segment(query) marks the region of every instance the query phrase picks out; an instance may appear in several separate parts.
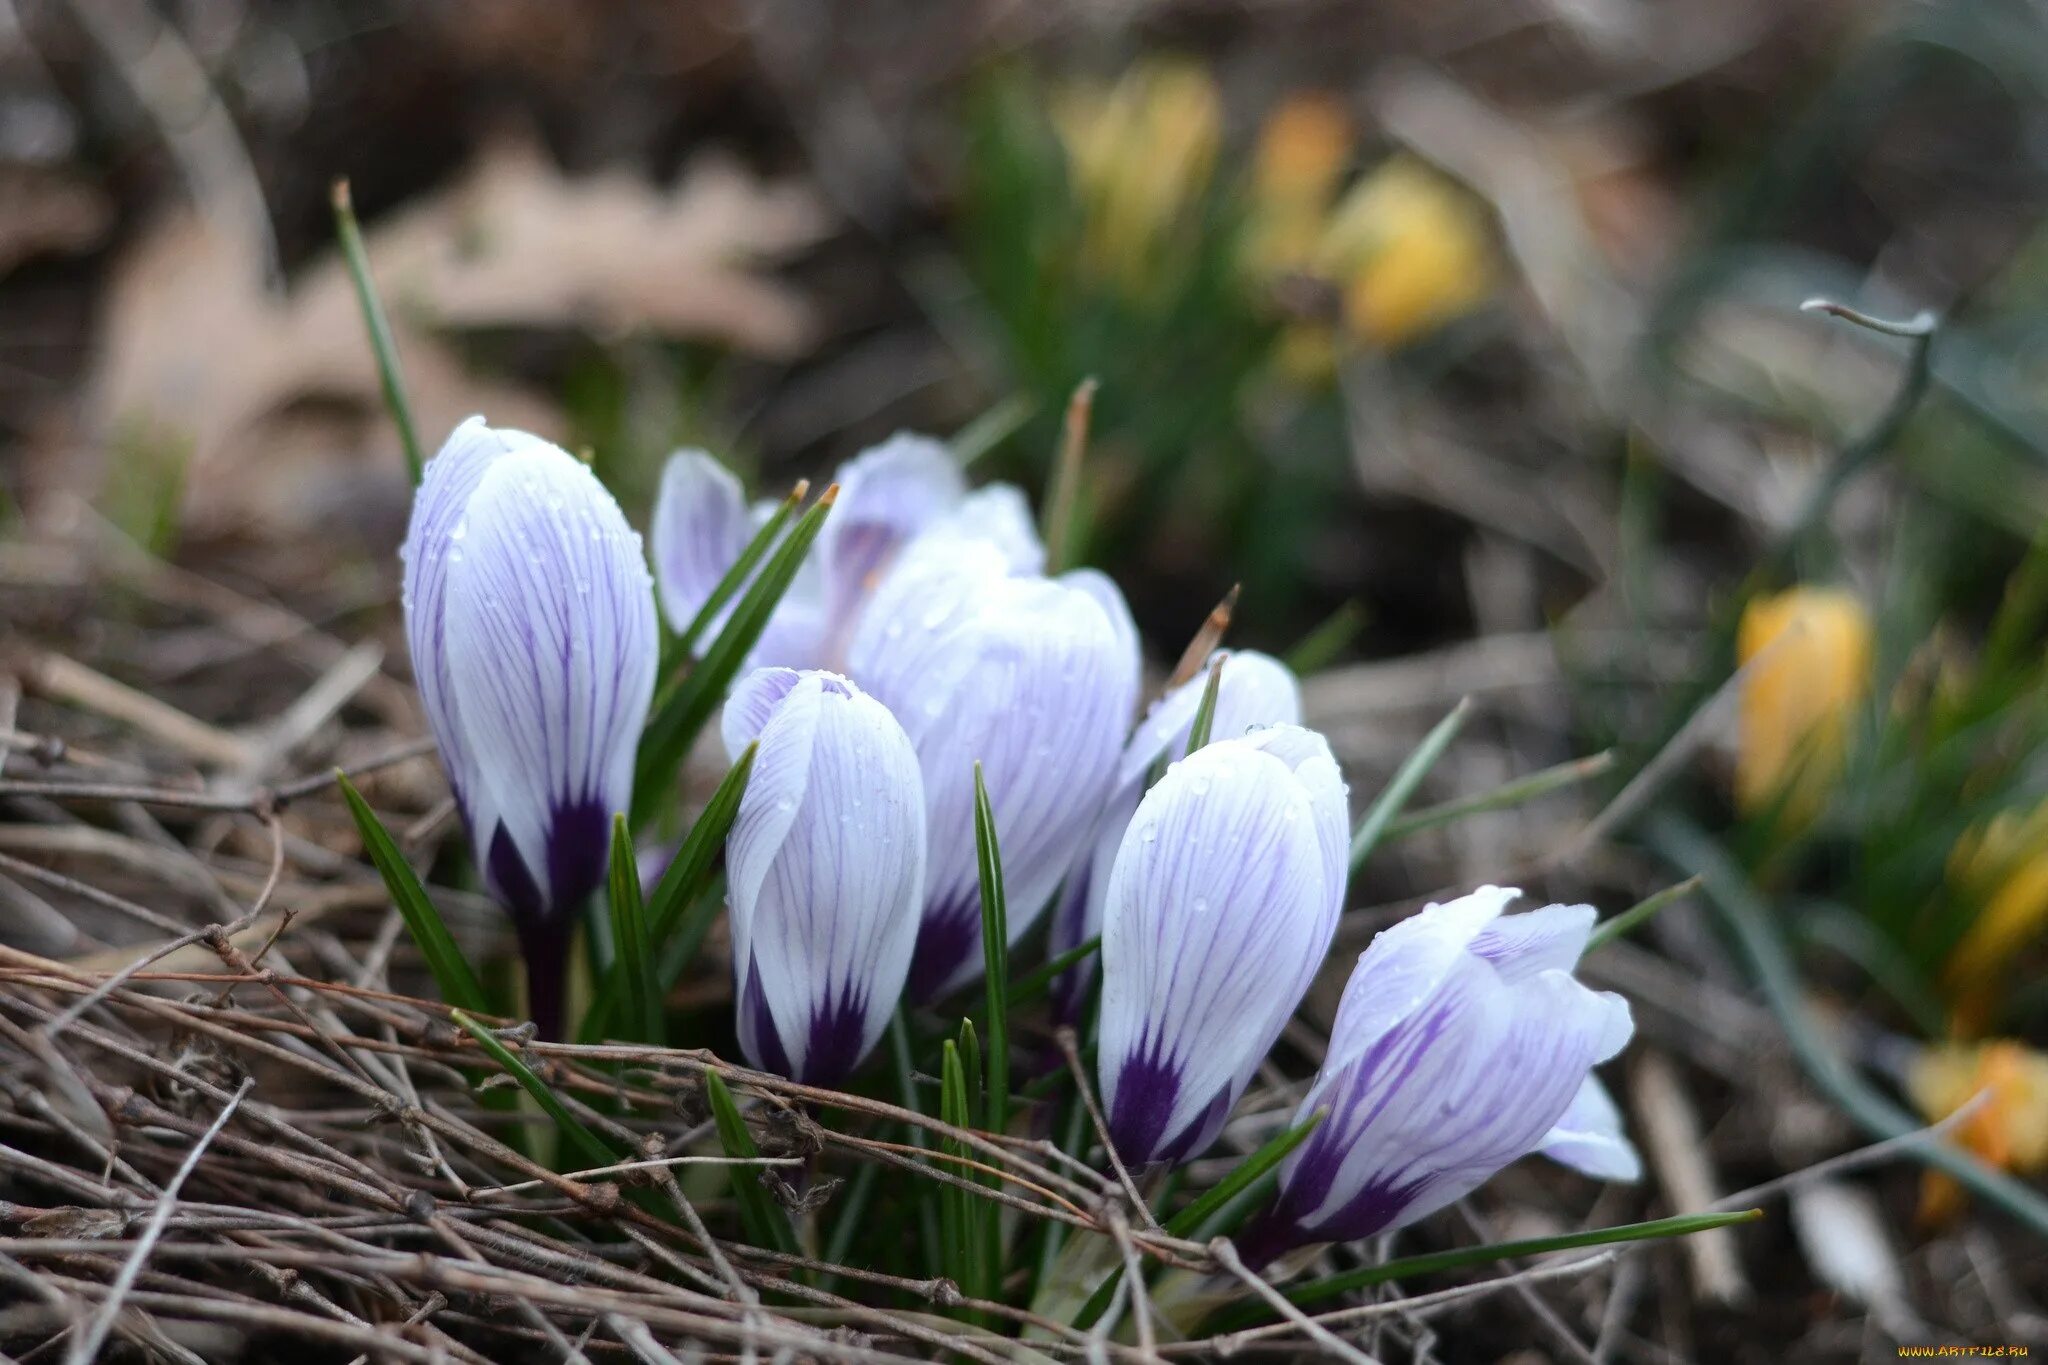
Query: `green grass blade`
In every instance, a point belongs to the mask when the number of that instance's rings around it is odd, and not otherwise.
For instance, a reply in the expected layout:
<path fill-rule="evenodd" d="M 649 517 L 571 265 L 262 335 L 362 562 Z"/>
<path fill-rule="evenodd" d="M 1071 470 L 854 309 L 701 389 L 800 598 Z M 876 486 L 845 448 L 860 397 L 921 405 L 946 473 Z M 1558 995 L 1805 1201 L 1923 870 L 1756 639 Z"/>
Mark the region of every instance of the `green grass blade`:
<path fill-rule="evenodd" d="M 1365 1288 L 1392 1281 L 1534 1255 L 1634 1241 L 1680 1236 L 1758 1220 L 1762 1211 L 1752 1210 L 1684 1215 L 1645 1222 L 1401 1258 L 1311 1282 L 1282 1291 L 1289 1302 L 1304 1307 Z M 1263 1303 L 1236 1306 L 1220 1320 L 1205 1325 L 1204 1331 L 1229 1332 L 1271 1317 L 1271 1310 Z"/>
<path fill-rule="evenodd" d="M 696 615 L 677 639 L 680 649 L 686 652 L 692 651 L 698 638 L 750 576 L 774 544 L 807 493 L 808 484 L 800 481 L 778 508 L 758 530 L 714 588 Z"/>
<path fill-rule="evenodd" d="M 1013 394 L 997 403 L 958 431 L 950 442 L 953 455 L 963 469 L 985 456 L 1024 427 L 1037 411 L 1037 400 L 1023 394 Z"/>
<path fill-rule="evenodd" d="M 1469 714 L 1472 704 L 1468 698 L 1462 700 L 1424 737 L 1369 809 L 1354 833 L 1350 853 L 1350 869 L 1354 876 L 1383 838 L 1389 825 L 1399 815 L 1416 788 L 1455 738 Z"/>
<path fill-rule="evenodd" d="M 786 1214 L 775 1204 L 759 1180 L 759 1168 L 747 1164 L 728 1167 L 742 1225 L 750 1244 L 797 1255 L 798 1247 Z M 718 1072 L 705 1071 L 704 1090 L 726 1156 L 736 1159 L 758 1158 L 759 1150 L 741 1115 L 732 1094 Z"/>
<path fill-rule="evenodd" d="M 353 209 L 349 182 L 344 178 L 335 181 L 330 192 L 339 240 L 364 320 L 378 369 L 383 396 L 397 428 L 412 483 L 417 487 L 423 476 L 424 459 L 403 381 L 394 338 L 373 282 L 359 224 Z"/>
<path fill-rule="evenodd" d="M 1354 598 L 1345 602 L 1287 652 L 1282 661 L 1298 676 L 1305 677 L 1327 667 L 1351 644 L 1365 624 L 1366 612 Z"/>
<path fill-rule="evenodd" d="M 1280 1133 L 1245 1158 L 1220 1181 L 1167 1220 L 1165 1230 L 1175 1237 L 1190 1237 L 1240 1193 L 1277 1167 L 1286 1157 L 1304 1142 L 1327 1116 L 1327 1110 L 1319 1109 L 1305 1121 Z"/>
<path fill-rule="evenodd" d="M 654 977 L 654 963 L 631 836 L 623 814 L 615 816 L 608 883 L 611 924 L 614 948 L 613 979 L 619 982 L 639 1041 L 660 1044 L 663 1040 L 662 993 Z"/>
<path fill-rule="evenodd" d="M 1166 1232 L 1176 1237 L 1188 1237 L 1250 1187 L 1272 1172 L 1286 1156 L 1302 1143 L 1326 1117 L 1327 1111 L 1319 1110 L 1304 1123 L 1280 1133 L 1233 1168 L 1225 1178 L 1174 1215 L 1164 1224 Z M 1121 1267 L 1112 1270 L 1084 1305 L 1072 1325 L 1083 1332 L 1093 1327 L 1110 1305 L 1123 1274 Z"/>
<path fill-rule="evenodd" d="M 945 1184 L 940 1187 L 940 1219 L 944 1249 L 943 1270 L 967 1295 L 976 1296 L 980 1274 L 980 1242 L 970 1225 L 972 1209 L 978 1202 L 957 1186 Z M 958 1045 L 948 1038 L 942 1042 L 940 1118 L 947 1123 L 962 1128 L 972 1123 L 964 1069 Z M 951 1138 L 941 1138 L 940 1153 L 963 1158 L 967 1153 L 963 1145 Z M 945 1164 L 950 1173 L 958 1175 L 962 1169 L 952 1161 Z"/>
<path fill-rule="evenodd" d="M 1695 875 L 1655 893 L 1629 909 L 1595 925 L 1589 936 L 1585 950 L 1589 952 L 1636 929 L 1669 905 L 1690 895 L 1699 888 L 1703 880 L 1701 876 Z"/>
<path fill-rule="evenodd" d="M 1561 763 L 1506 783 L 1490 791 L 1420 810 L 1392 821 L 1384 832 L 1382 843 L 1391 842 L 1421 831 L 1449 824 L 1472 815 L 1515 807 L 1607 773 L 1614 766 L 1614 751 L 1606 750 L 1588 756 Z"/>
<path fill-rule="evenodd" d="M 1085 378 L 1075 387 L 1064 416 L 1061 441 L 1043 510 L 1042 539 L 1046 549 L 1046 572 L 1055 574 L 1073 566 L 1078 558 L 1076 552 L 1079 535 L 1079 500 L 1083 461 L 1087 449 L 1094 394 L 1098 386 L 1094 378 Z"/>
<path fill-rule="evenodd" d="M 1191 727 L 1184 755 L 1190 755 L 1208 744 L 1211 736 L 1223 670 L 1228 658 L 1228 653 L 1220 652 L 1211 661 L 1206 680 Z"/>
<path fill-rule="evenodd" d="M 932 1182 L 919 1181 L 911 1193 L 916 1203 L 927 1275 L 933 1278 L 941 1277 L 945 1272 L 944 1249 L 946 1245 L 941 1224 L 941 1200 L 946 1192 L 943 1188 L 935 1191 Z M 918 1091 L 906 1013 L 900 1005 L 892 1016 L 888 1036 L 892 1066 L 898 1090 L 898 1104 L 912 1113 L 925 1113 Z M 920 1126 L 908 1123 L 905 1127 L 907 1141 L 913 1146 L 921 1148 L 928 1146 L 925 1130 Z"/>
<path fill-rule="evenodd" d="M 647 953 L 657 1001 L 692 959 L 719 908 L 719 901 L 708 894 L 718 860 L 748 782 L 757 747 L 749 745 L 721 782 L 667 867 L 645 909 Z M 593 1042 L 603 1037 L 626 1000 L 617 977 L 609 977 L 600 986 L 578 1030 L 578 1041 Z"/>
<path fill-rule="evenodd" d="M 1101 938 L 1099 934 L 1081 944 L 1058 955 L 1011 984 L 1007 996 L 1008 1009 L 1014 1010 L 1046 993 L 1058 976 L 1100 950 Z"/>
<path fill-rule="evenodd" d="M 487 1028 L 458 1008 L 451 1012 L 452 1019 L 475 1038 L 482 1050 L 519 1083 L 554 1121 L 566 1141 L 576 1148 L 580 1159 L 593 1167 L 612 1165 L 619 1160 L 618 1154 L 578 1119 L 548 1085 Z"/>
<path fill-rule="evenodd" d="M 418 879 L 384 826 L 345 774 L 337 768 L 336 781 L 351 812 L 368 855 L 379 872 L 414 941 L 419 946 L 446 1003 L 481 1013 L 490 1009 L 479 981 Z"/>
<path fill-rule="evenodd" d="M 657 951 L 678 926 L 686 909 L 698 899 L 709 881 L 741 804 L 759 745 L 750 743 L 717 787 L 656 886 L 648 907 L 649 937 Z"/>
<path fill-rule="evenodd" d="M 988 1041 L 986 1076 L 986 1127 L 995 1134 L 1007 1131 L 1010 1095 L 1007 1013 L 1009 1000 L 1007 913 L 1000 853 L 994 817 L 980 762 L 975 763 L 975 827 L 982 920 Z"/>
<path fill-rule="evenodd" d="M 634 791 L 634 825 L 641 826 L 673 779 L 695 738 L 722 703 L 737 672 L 767 626 L 770 616 L 793 580 L 838 495 L 835 484 L 800 518 L 741 598 L 726 625 L 693 668 L 657 700 L 639 750 Z"/>

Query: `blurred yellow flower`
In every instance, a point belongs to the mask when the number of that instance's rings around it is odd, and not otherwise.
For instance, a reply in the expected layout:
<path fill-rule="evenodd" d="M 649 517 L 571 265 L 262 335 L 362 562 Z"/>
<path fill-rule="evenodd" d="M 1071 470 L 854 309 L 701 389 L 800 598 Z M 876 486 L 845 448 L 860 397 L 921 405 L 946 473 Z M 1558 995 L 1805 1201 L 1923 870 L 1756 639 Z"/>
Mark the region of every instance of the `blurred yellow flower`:
<path fill-rule="evenodd" d="M 1953 1130 L 1952 1140 L 1993 1166 L 2026 1176 L 2048 1167 L 2048 1057 L 2009 1039 L 1978 1044 L 1930 1046 L 1919 1055 L 1908 1073 L 1906 1086 L 1910 1099 L 1931 1124 L 1951 1116 L 1980 1093 L 1988 1092 L 1972 1113 Z M 1931 1171 L 1923 1184 L 1921 1214 L 1930 1224 L 1947 1220 L 1960 1206 L 1962 1192 L 1951 1178 Z"/>
<path fill-rule="evenodd" d="M 1337 283 L 1343 294 L 1345 323 L 1354 335 L 1384 348 L 1393 348 L 1472 310 L 1492 292 L 1495 268 L 1492 241 L 1483 209 L 1469 193 L 1417 160 L 1397 156 L 1347 191 L 1330 216 L 1314 262 L 1316 272 Z"/>
<path fill-rule="evenodd" d="M 1267 277 L 1310 267 L 1323 237 L 1330 200 L 1354 146 L 1351 122 L 1340 102 L 1325 93 L 1303 93 L 1290 96 L 1269 115 L 1261 127 L 1254 156 L 1244 252 L 1246 262 L 1257 275 Z"/>
<path fill-rule="evenodd" d="M 1160 58 L 1137 63 L 1110 86 L 1073 87 L 1053 97 L 1052 122 L 1064 149 L 1083 218 L 1081 251 L 1084 267 L 1117 285 L 1130 298 L 1148 297 L 1164 268 L 1161 248 L 1210 183 L 1221 132 L 1221 100 L 1213 79 L 1199 64 Z"/>
<path fill-rule="evenodd" d="M 1872 627 L 1866 610 L 1856 596 L 1838 589 L 1798 587 L 1750 602 L 1738 627 L 1738 661 L 1747 671 L 1741 683 L 1735 793 L 1738 806 L 1751 814 L 1775 809 L 1782 821 L 1798 826 L 1818 813 L 1843 765 L 1853 711 L 1869 692 L 1872 657 Z"/>
<path fill-rule="evenodd" d="M 2000 983 L 2016 955 L 2048 928 L 2048 802 L 2031 809 L 2005 811 L 1958 839 L 1947 867 L 1951 893 L 1960 903 L 1977 908 L 1972 924 L 1951 954 L 1943 972 L 1943 983 L 1953 1003 L 1955 1027 L 1966 1036 L 1980 1030 L 2001 997 Z"/>

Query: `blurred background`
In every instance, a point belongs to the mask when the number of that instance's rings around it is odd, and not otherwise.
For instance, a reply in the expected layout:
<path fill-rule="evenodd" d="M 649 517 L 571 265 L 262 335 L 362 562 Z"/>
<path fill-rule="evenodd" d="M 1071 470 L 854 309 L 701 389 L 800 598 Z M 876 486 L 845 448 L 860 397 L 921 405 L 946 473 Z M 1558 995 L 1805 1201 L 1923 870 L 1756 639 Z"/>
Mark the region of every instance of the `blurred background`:
<path fill-rule="evenodd" d="M 1075 555 L 1119 578 L 1162 673 L 1233 584 L 1232 642 L 1290 656 L 1363 801 L 1461 696 L 1477 706 L 1415 803 L 1439 807 L 1586 758 L 1539 799 L 1408 830 L 1368 867 L 1338 957 L 1435 888 L 1508 880 L 1615 909 L 1689 872 L 1718 873 L 1762 914 L 1803 1013 L 1872 1090 L 1930 1120 L 1953 1114 L 1956 1140 L 2024 1181 L 2048 1161 L 2048 804 L 2042 750 L 2048 496 L 2048 8 L 2025 0 L 1511 0 L 742 3 L 0 0 L 0 625 L 224 724 L 277 711 L 308 672 L 219 666 L 280 638 L 225 637 L 198 594 L 131 601 L 119 565 L 168 564 L 339 638 L 378 638 L 403 679 L 393 557 L 410 491 L 335 231 L 330 188 L 347 177 L 426 442 L 474 411 L 584 449 L 637 517 L 671 448 L 704 444 L 773 493 L 904 427 L 951 437 L 981 477 L 1046 489 L 1070 395 L 1095 382 Z M 1612 1329 L 1576 1303 L 1577 1354 L 1526 1318 L 1443 1329 L 1476 1359 L 1890 1359 L 1901 1340 L 2047 1341 L 2048 1242 L 2008 1210 L 1904 1165 L 1812 1187 L 1791 1218 L 1658 1253 Z M 1680 1209 L 1811 1164 L 1877 1131 L 1815 1068 L 1727 907 L 1684 902 L 1588 966 L 1634 998 L 1647 1043 L 1621 1097 L 1654 1167 L 1642 1191 L 1609 1195 L 1526 1172 L 1504 1180 L 1501 1234 Z M 1890 335 L 1800 307 L 1817 295 L 1936 334 Z"/>

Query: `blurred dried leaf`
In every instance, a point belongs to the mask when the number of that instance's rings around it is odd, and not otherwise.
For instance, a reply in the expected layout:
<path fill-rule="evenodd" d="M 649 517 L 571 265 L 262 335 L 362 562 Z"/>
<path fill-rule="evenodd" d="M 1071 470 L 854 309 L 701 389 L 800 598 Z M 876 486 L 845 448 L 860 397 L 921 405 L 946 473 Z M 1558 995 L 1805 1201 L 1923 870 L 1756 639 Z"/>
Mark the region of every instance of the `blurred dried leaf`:
<path fill-rule="evenodd" d="M 757 180 L 728 159 L 701 156 L 672 187 L 660 188 L 620 170 L 569 180 L 524 141 L 501 141 L 486 149 L 465 178 L 372 228 L 368 254 L 392 320 L 416 417 L 428 442 L 479 410 L 496 422 L 559 436 L 564 422 L 552 401 L 466 369 L 444 336 L 472 328 L 574 328 L 602 335 L 645 330 L 671 337 L 706 339 L 759 356 L 789 356 L 809 344 L 814 326 L 810 307 L 788 286 L 754 271 L 815 241 L 828 230 L 827 216 L 807 188 Z M 377 520 L 403 504 L 405 489 L 351 282 L 337 254 L 322 258 L 282 297 L 264 287 L 261 266 L 195 213 L 168 217 L 142 237 L 113 271 L 98 367 L 89 388 L 86 451 L 113 448 L 109 461 L 182 460 L 187 526 L 288 532 L 334 528 L 336 515 Z M 90 495 L 96 462 L 71 456 L 57 483 Z"/>
<path fill-rule="evenodd" d="M 90 249 L 103 240 L 111 220 L 111 206 L 100 188 L 65 171 L 27 166 L 0 166 L 0 278 L 5 276 L 23 262 L 43 255 L 75 254 Z"/>

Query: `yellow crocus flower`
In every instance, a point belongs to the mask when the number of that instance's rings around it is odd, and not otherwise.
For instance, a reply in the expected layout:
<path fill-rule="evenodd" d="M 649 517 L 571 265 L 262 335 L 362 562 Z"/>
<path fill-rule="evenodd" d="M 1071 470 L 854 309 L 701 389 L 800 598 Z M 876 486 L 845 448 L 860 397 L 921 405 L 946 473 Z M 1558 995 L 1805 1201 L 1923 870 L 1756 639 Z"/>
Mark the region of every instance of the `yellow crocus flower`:
<path fill-rule="evenodd" d="M 1159 277 L 1162 245 L 1209 184 L 1221 135 L 1221 99 L 1213 79 L 1200 65 L 1181 60 L 1161 59 L 1138 62 L 1112 85 L 1075 87 L 1053 98 L 1052 123 L 1064 148 L 1083 217 L 1082 258 L 1085 267 L 1116 284 L 1130 298 L 1146 297 Z"/>
<path fill-rule="evenodd" d="M 1913 1103 L 1930 1123 L 1946 1119 L 1982 1092 L 1985 1096 L 1976 1109 L 1953 1130 L 1952 1140 L 1993 1166 L 2027 1176 L 2048 1167 L 2048 1057 L 2010 1039 L 1970 1045 L 1954 1044 L 1927 1047 L 1908 1072 L 1906 1088 Z M 1961 1206 L 1961 1190 L 1950 1177 L 1931 1171 L 1923 1184 L 1921 1214 L 1930 1224 L 1945 1221 Z"/>
<path fill-rule="evenodd" d="M 1741 683 L 1735 793 L 1738 806 L 1750 814 L 1776 809 L 1785 822 L 1802 825 L 1818 813 L 1843 765 L 1853 712 L 1870 690 L 1873 632 L 1867 611 L 1854 595 L 1838 589 L 1797 587 L 1749 602 L 1738 627 L 1738 659 L 1746 671 Z"/>
<path fill-rule="evenodd" d="M 1471 194 L 1419 161 L 1397 156 L 1358 183 L 1339 200 L 1325 228 L 1316 263 L 1317 272 L 1340 285 L 1346 325 L 1355 336 L 1382 348 L 1393 348 L 1472 310 L 1492 292 L 1495 270 L 1493 246 L 1485 214 Z"/>
<path fill-rule="evenodd" d="M 2032 809 L 2002 812 L 1958 841 L 1949 861 L 1948 878 L 1952 893 L 1962 902 L 1978 906 L 1973 922 L 1945 964 L 1942 982 L 1953 1003 L 1957 1030 L 1968 1035 L 1981 1027 L 1998 1000 L 2000 981 L 2016 955 L 2048 928 L 2048 802 Z"/>
<path fill-rule="evenodd" d="M 1323 92 L 1290 95 L 1261 125 L 1253 160 L 1244 254 L 1245 262 L 1256 276 L 1267 277 L 1310 266 L 1323 236 L 1330 200 L 1354 146 L 1350 119 L 1339 100 Z"/>

